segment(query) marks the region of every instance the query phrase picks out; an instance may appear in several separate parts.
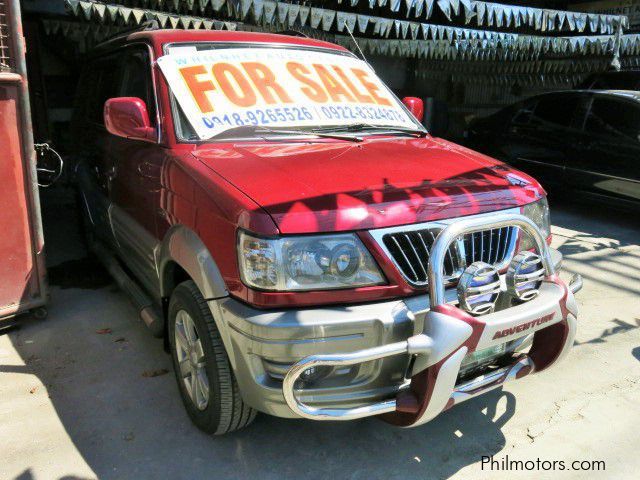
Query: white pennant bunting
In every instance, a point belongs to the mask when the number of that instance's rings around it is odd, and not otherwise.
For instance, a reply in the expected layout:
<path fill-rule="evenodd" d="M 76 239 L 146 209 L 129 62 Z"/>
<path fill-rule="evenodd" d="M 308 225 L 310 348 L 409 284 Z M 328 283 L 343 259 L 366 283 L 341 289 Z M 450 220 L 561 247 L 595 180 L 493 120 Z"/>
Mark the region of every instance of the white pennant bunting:
<path fill-rule="evenodd" d="M 357 23 L 358 29 L 360 33 L 365 33 L 366 30 L 369 22 L 369 17 L 365 15 L 358 14 L 357 17 Z"/>

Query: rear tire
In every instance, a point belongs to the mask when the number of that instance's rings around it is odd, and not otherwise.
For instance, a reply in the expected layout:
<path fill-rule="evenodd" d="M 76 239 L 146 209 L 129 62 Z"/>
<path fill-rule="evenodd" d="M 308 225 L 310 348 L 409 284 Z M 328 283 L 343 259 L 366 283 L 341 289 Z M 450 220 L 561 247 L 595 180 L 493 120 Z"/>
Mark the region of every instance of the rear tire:
<path fill-rule="evenodd" d="M 206 301 L 193 281 L 189 280 L 178 285 L 171 297 L 168 315 L 168 335 L 175 375 L 183 402 L 188 414 L 195 425 L 206 433 L 221 435 L 244 428 L 255 419 L 256 411 L 244 403 L 230 365 L 221 337 Z"/>

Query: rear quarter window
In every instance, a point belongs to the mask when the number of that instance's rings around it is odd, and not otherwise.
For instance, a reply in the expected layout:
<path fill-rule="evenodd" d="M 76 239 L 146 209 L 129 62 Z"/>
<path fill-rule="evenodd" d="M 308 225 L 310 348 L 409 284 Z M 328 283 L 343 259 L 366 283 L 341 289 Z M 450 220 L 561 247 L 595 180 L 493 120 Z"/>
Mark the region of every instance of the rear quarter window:
<path fill-rule="evenodd" d="M 571 125 L 575 111 L 580 103 L 580 97 L 572 95 L 570 96 L 563 96 L 552 95 L 541 97 L 539 100 L 532 115 L 531 120 L 541 124 L 548 124 L 567 127 Z"/>
<path fill-rule="evenodd" d="M 596 97 L 588 114 L 586 119 L 585 126 L 586 131 L 595 135 L 630 141 L 636 143 L 640 141 L 640 103 L 636 104 L 621 100 Z"/>

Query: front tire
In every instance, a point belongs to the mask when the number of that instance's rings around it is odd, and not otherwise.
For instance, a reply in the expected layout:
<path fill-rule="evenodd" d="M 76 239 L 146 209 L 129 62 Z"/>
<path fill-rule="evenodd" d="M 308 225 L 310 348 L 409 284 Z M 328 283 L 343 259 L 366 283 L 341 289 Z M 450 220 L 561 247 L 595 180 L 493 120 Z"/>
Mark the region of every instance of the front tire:
<path fill-rule="evenodd" d="M 204 432 L 217 435 L 229 433 L 243 428 L 251 423 L 256 415 L 256 411 L 243 402 L 219 332 L 207 303 L 193 281 L 186 281 L 177 286 L 170 300 L 168 320 L 168 334 L 175 375 L 184 405 L 193 423 Z"/>

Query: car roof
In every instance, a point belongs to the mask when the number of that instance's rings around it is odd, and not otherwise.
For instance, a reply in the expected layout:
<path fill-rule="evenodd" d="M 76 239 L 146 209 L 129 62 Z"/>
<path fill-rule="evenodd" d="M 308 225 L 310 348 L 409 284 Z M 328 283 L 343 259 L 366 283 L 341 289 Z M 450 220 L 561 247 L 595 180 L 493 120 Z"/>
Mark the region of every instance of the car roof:
<path fill-rule="evenodd" d="M 142 41 L 157 47 L 172 43 L 195 43 L 199 42 L 240 43 L 273 44 L 299 46 L 328 49 L 344 52 L 350 52 L 344 47 L 331 43 L 301 36 L 297 36 L 267 33 L 238 31 L 212 30 L 156 29 L 158 30 L 148 30 L 126 33 L 108 40 L 96 46 L 95 51 L 103 51 L 113 49 L 129 43 Z"/>

